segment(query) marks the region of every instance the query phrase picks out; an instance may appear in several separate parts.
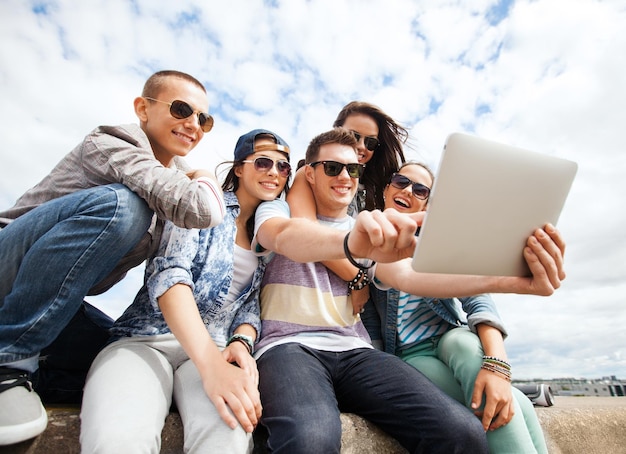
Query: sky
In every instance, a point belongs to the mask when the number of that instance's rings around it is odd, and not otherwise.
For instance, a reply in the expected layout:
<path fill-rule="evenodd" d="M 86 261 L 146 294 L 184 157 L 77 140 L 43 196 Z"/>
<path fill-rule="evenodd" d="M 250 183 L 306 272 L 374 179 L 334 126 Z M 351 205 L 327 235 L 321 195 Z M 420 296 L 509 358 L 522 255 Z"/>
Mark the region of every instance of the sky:
<path fill-rule="evenodd" d="M 509 332 L 506 344 L 515 379 L 616 376 L 626 380 L 626 212 L 623 205 L 626 194 L 626 84 L 626 0 L 445 1 L 435 0 L 252 0 L 210 1 L 120 0 L 0 1 L 0 208 L 9 208 L 22 193 L 35 184 L 92 129 L 101 124 L 137 123 L 131 104 L 152 72 L 170 68 L 190 73 L 206 86 L 215 127 L 189 155 L 191 165 L 212 170 L 220 162 L 230 160 L 238 136 L 254 128 L 273 129 L 291 145 L 293 163 L 298 161 L 312 137 L 330 128 L 339 110 L 351 100 L 364 100 L 378 105 L 411 132 L 405 152 L 408 159 L 424 161 L 436 169 L 445 139 L 451 132 L 463 132 L 577 162 L 579 170 L 557 225 L 568 243 L 565 258 L 567 278 L 554 296 L 493 295 Z M 110 292 L 91 301 L 113 315 L 131 302 L 142 278 L 138 268 Z"/>

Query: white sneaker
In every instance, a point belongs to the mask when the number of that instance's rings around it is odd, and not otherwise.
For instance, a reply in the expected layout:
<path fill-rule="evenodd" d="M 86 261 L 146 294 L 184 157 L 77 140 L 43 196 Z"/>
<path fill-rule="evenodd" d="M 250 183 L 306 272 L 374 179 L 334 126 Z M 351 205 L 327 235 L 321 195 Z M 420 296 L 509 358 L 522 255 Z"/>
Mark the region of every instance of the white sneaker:
<path fill-rule="evenodd" d="M 37 393 L 33 391 L 26 371 L 4 367 L 0 367 L 0 446 L 17 443 L 34 437 L 42 433 L 47 425 L 47 414 Z"/>

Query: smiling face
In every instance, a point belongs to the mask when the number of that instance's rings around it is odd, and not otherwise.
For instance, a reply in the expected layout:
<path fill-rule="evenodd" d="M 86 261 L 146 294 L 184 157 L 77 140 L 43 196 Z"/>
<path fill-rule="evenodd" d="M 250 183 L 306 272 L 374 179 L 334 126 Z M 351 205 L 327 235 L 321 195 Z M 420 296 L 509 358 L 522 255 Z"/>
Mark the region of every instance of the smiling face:
<path fill-rule="evenodd" d="M 235 173 L 239 180 L 239 186 L 236 192 L 239 201 L 243 204 L 245 199 L 256 205 L 262 201 L 274 200 L 283 190 L 288 179 L 288 176 L 281 176 L 277 169 L 276 162 L 287 160 L 286 155 L 279 151 L 272 150 L 253 153 L 246 157 L 246 161 L 253 161 L 259 157 L 267 157 L 274 161 L 274 165 L 269 170 L 265 171 L 256 170 L 254 162 L 246 162 L 235 168 Z M 255 141 L 255 146 L 266 144 L 275 144 L 270 138 L 260 138 Z"/>
<path fill-rule="evenodd" d="M 354 197 L 358 186 L 358 178 L 350 178 L 345 166 L 337 176 L 326 176 L 323 163 L 313 167 L 308 164 L 305 168 L 305 173 L 315 197 L 317 214 L 325 217 L 338 218 L 346 215 L 348 206 Z M 358 162 L 357 156 L 354 149 L 350 146 L 337 143 L 328 143 L 320 146 L 316 161 L 334 161 L 345 164 Z"/>
<path fill-rule="evenodd" d="M 412 188 L 412 184 L 410 184 L 403 189 L 399 189 L 388 183 L 384 190 L 385 209 L 389 208 L 393 208 L 400 212 L 409 213 L 421 211 L 425 211 L 428 200 L 420 200 L 413 195 Z M 432 188 L 433 180 L 429 172 L 425 168 L 418 164 L 409 164 L 400 169 L 397 173 L 405 176 L 415 183 L 419 183 L 429 188 Z"/>
<path fill-rule="evenodd" d="M 342 126 L 343 129 L 358 133 L 361 137 L 357 144 L 358 160 L 359 163 L 367 163 L 372 157 L 375 151 L 371 151 L 366 148 L 364 142 L 364 137 L 369 137 L 378 138 L 379 129 L 377 124 L 373 118 L 368 115 L 357 113 L 347 116 Z"/>
<path fill-rule="evenodd" d="M 140 121 L 141 126 L 149 140 L 156 158 L 165 166 L 169 166 L 174 156 L 186 156 L 199 142 L 205 134 L 199 125 L 197 113 L 185 119 L 174 118 L 170 113 L 170 106 L 165 103 L 170 103 L 175 100 L 180 100 L 189 104 L 195 111 L 208 112 L 208 103 L 207 96 L 201 88 L 186 80 L 175 77 L 169 77 L 160 92 L 154 98 L 162 102 L 151 101 L 141 97 L 135 99 L 135 111 Z"/>

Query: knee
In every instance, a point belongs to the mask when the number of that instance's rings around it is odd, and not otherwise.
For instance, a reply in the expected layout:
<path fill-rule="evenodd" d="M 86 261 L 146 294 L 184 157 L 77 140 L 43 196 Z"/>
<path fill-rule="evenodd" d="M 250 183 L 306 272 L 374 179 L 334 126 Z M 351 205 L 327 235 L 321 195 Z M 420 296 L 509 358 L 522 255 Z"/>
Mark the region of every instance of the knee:
<path fill-rule="evenodd" d="M 153 212 L 148 206 L 145 200 L 122 184 L 114 184 L 107 187 L 112 191 L 115 201 L 116 218 L 119 226 L 131 230 L 141 230 L 145 232 L 149 227 L 153 216 Z"/>
<path fill-rule="evenodd" d="M 339 453 L 341 448 L 341 424 L 331 426 L 320 421 L 311 420 L 311 423 L 301 424 L 294 426 L 288 430 L 269 430 L 269 435 L 267 444 L 270 449 L 270 452 L 285 453 L 317 454 L 321 452 L 326 453 Z"/>
<path fill-rule="evenodd" d="M 78 213 L 94 230 L 99 229 L 99 244 L 105 247 L 109 247 L 113 250 L 125 253 L 136 245 L 147 232 L 152 221 L 153 214 L 146 202 L 135 193 L 122 184 L 112 184 L 95 188 L 82 200 Z"/>
<path fill-rule="evenodd" d="M 209 452 L 251 452 L 253 445 L 252 435 L 245 432 L 241 426 L 232 429 L 221 422 L 217 425 L 205 424 L 201 421 L 197 421 L 191 429 L 189 426 L 189 421 L 184 421 L 184 452 L 206 453 Z"/>
<path fill-rule="evenodd" d="M 477 335 L 470 331 L 462 328 L 458 328 L 450 331 L 443 336 L 439 348 L 445 352 L 454 352 L 454 354 L 464 358 L 478 356 L 482 357 L 483 353 L 481 343 Z"/>
<path fill-rule="evenodd" d="M 92 414 L 85 415 L 81 410 L 81 427 L 79 439 L 82 453 L 115 454 L 123 452 L 134 452 L 155 453 L 159 452 L 160 444 L 160 433 L 144 424 L 129 424 L 118 421 L 111 415 L 110 419 L 105 418 L 95 419 Z"/>
<path fill-rule="evenodd" d="M 154 436 L 143 439 L 136 436 L 129 436 L 127 431 L 124 433 L 120 433 L 119 437 L 108 434 L 103 434 L 90 439 L 82 436 L 80 441 L 81 447 L 81 452 L 87 452 L 97 454 L 118 454 L 122 452 L 149 452 L 154 453 L 159 452 L 160 446 L 160 437 Z"/>
<path fill-rule="evenodd" d="M 112 229 L 119 234 L 132 233 L 138 230 L 146 231 L 150 225 L 153 213 L 144 200 L 124 185 L 120 184 L 111 184 L 83 190 L 71 196 L 76 198 L 68 206 L 71 216 L 79 216 L 83 219 L 88 219 L 106 224 L 108 229 Z"/>
<path fill-rule="evenodd" d="M 281 448 L 275 452 L 308 454 L 329 453 L 339 453 L 341 448 L 341 436 L 337 437 L 331 433 L 325 432 L 324 433 L 307 428 L 303 428 L 293 433 L 289 434 Z M 272 443 L 268 443 L 268 446 L 272 447 Z"/>
<path fill-rule="evenodd" d="M 449 421 L 444 424 L 448 430 L 443 429 L 441 434 L 442 438 L 439 445 L 445 448 L 440 452 L 460 452 L 483 453 L 488 453 L 489 451 L 486 435 L 478 418 L 472 417 L 467 418 L 460 424 L 454 424 Z"/>
<path fill-rule="evenodd" d="M 464 452 L 482 453 L 480 452 L 488 453 L 489 451 L 486 435 L 478 417 L 471 421 L 473 422 L 465 427 L 458 441 L 458 445 L 463 447 Z"/>

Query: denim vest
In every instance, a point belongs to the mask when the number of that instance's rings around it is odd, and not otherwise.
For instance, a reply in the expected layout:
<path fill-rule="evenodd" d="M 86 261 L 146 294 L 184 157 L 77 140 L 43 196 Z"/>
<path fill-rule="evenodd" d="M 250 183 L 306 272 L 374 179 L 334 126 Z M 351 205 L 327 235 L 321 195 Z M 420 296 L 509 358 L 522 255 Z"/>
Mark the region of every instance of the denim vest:
<path fill-rule="evenodd" d="M 494 302 L 490 296 L 485 294 L 463 298 L 423 298 L 426 303 L 434 313 L 454 327 L 468 326 L 475 333 L 477 324 L 484 323 L 499 329 L 505 338 L 507 333 L 499 316 Z M 397 340 L 398 323 L 397 319 L 398 303 L 400 292 L 395 289 L 383 291 L 370 284 L 370 299 L 365 306 L 365 311 L 362 315 L 363 322 L 373 342 L 382 341 L 382 350 L 395 355 L 398 349 Z"/>

